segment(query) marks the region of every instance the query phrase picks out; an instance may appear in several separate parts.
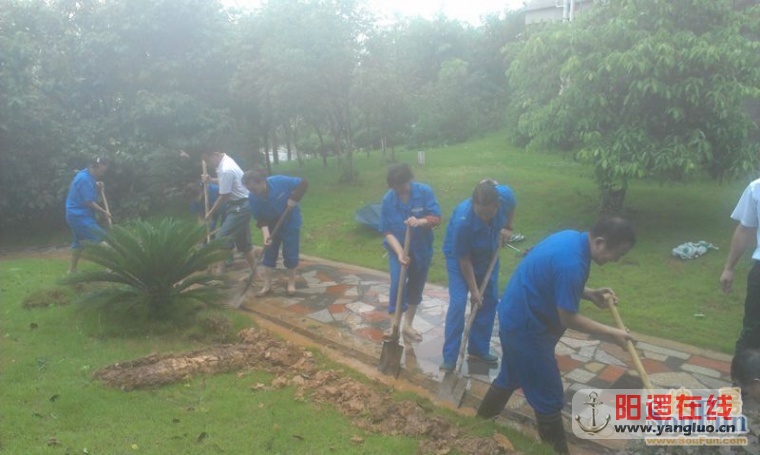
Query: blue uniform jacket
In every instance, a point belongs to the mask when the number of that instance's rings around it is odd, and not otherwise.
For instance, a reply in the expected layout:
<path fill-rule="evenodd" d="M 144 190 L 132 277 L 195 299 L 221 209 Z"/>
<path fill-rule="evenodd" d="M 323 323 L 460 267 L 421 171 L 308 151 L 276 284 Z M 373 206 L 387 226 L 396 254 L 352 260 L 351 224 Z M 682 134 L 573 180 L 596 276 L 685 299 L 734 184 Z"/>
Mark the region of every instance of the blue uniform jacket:
<path fill-rule="evenodd" d="M 83 169 L 77 173 L 70 186 L 66 201 L 66 218 L 80 218 L 85 217 L 94 218 L 94 213 L 93 209 L 86 205 L 87 202 L 97 202 L 99 193 L 97 187 L 95 178 L 90 174 L 88 169 Z"/>
<path fill-rule="evenodd" d="M 564 332 L 565 328 L 561 324 L 557 307 L 572 313 L 577 313 L 585 284 L 588 278 L 591 258 L 588 242 L 588 233 L 566 230 L 551 235 L 534 247 L 521 261 L 512 276 L 498 305 L 498 310 L 501 330 L 508 331 L 516 330 L 532 335 L 537 335 L 541 338 L 546 337 L 548 342 L 556 343 Z"/>
<path fill-rule="evenodd" d="M 403 247 L 406 227 L 404 221 L 410 217 L 423 218 L 427 216 L 441 217 L 440 206 L 431 188 L 427 185 L 412 181 L 410 195 L 407 203 L 403 203 L 394 190 L 389 190 L 382 199 L 381 219 L 379 229 L 383 233 L 392 233 Z M 428 227 L 416 227 L 412 229 L 410 244 L 410 256 L 417 261 L 430 261 L 433 255 L 433 231 Z M 392 252 L 386 238 L 382 243 L 388 250 Z"/>
<path fill-rule="evenodd" d="M 218 185 L 214 184 L 208 184 L 208 190 L 209 208 L 213 207 L 214 203 L 215 203 L 219 196 L 219 189 Z M 190 203 L 190 210 L 195 214 L 202 217 L 205 216 L 205 203 L 202 199 L 201 201 L 194 201 Z M 218 209 L 216 218 L 224 211 Z"/>
<path fill-rule="evenodd" d="M 249 203 L 253 217 L 257 220 L 259 226 L 267 225 L 273 228 L 281 215 L 285 210 L 287 206 L 287 202 L 292 192 L 301 182 L 302 178 L 279 175 L 267 177 L 267 183 L 268 191 L 265 196 L 259 196 L 250 191 L 249 198 Z M 288 217 L 283 223 L 281 229 L 286 230 L 301 229 L 302 219 L 300 205 L 293 208 Z"/>
<path fill-rule="evenodd" d="M 475 213 L 471 197 L 460 203 L 454 211 L 448 226 L 443 246 L 443 252 L 446 257 L 452 259 L 458 259 L 470 255 L 474 266 L 487 265 L 493 253 L 497 249 L 499 240 L 499 231 L 505 227 L 509 214 L 513 211 L 516 205 L 515 195 L 507 185 L 497 185 L 496 189 L 499 193 L 499 208 L 496 215 L 489 223 L 484 223 Z"/>

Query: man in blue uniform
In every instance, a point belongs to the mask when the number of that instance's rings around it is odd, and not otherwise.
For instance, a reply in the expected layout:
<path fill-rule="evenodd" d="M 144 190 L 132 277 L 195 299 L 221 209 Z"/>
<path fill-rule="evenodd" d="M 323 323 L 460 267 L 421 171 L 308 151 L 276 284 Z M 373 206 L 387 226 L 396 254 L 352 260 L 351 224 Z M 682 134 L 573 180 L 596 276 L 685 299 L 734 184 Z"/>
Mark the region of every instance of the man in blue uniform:
<path fill-rule="evenodd" d="M 110 218 L 108 212 L 97 203 L 103 183 L 97 180 L 101 178 L 108 168 L 108 162 L 97 156 L 88 167 L 78 172 L 70 185 L 66 201 L 66 220 L 73 233 L 72 252 L 69 273 L 75 273 L 78 269 L 78 262 L 81 256 L 82 246 L 82 241 L 101 242 L 103 231 L 95 219 L 95 212 L 99 212 Z"/>
<path fill-rule="evenodd" d="M 462 340 L 468 292 L 473 306 L 472 311 L 478 311 L 470 330 L 468 345 L 468 355 L 489 364 L 498 364 L 498 357 L 490 352 L 490 341 L 493 329 L 497 299 L 499 264 L 498 260 L 482 296 L 478 288 L 484 277 L 493 254 L 510 239 L 512 232 L 512 223 L 516 201 L 511 189 L 492 180 L 484 180 L 475 188 L 472 197 L 460 203 L 455 210 L 449 223 L 443 247 L 449 282 L 449 307 L 446 315 L 442 371 L 454 371 Z"/>
<path fill-rule="evenodd" d="M 402 308 L 404 314 L 403 333 L 414 341 L 422 341 L 422 336 L 413 326 L 413 321 L 421 300 L 433 254 L 433 229 L 440 224 L 441 214 L 438 202 L 431 188 L 427 185 L 413 181 L 414 176 L 409 166 L 403 162 L 389 166 L 386 179 L 389 188 L 382 201 L 380 229 L 384 236 L 383 244 L 387 251 L 391 278 L 388 312 L 392 314 L 396 311 L 400 269 L 402 264 L 409 266 L 404 286 Z M 403 243 L 407 226 L 411 227 L 409 256 L 405 257 L 403 250 Z"/>
<path fill-rule="evenodd" d="M 579 305 L 581 298 L 592 301 L 601 308 L 606 308 L 608 299 L 616 304 L 618 299 L 610 288 L 593 289 L 585 287 L 591 261 L 599 265 L 617 261 L 633 247 L 636 239 L 632 226 L 620 217 L 601 218 L 589 232 L 563 231 L 549 236 L 533 248 L 520 263 L 511 278 L 498 306 L 500 328 L 499 333 L 503 351 L 501 370 L 479 407 L 478 416 L 488 418 L 499 415 L 515 389 L 522 388 L 528 402 L 534 409 L 541 439 L 552 445 L 557 453 L 568 453 L 561 416 L 563 404 L 563 388 L 554 350 L 566 328 L 607 337 L 622 345 L 632 337 L 626 331 L 602 324 L 579 314 Z"/>
<path fill-rule="evenodd" d="M 197 216 L 198 220 L 201 224 L 205 222 L 206 209 L 203 192 L 203 186 L 196 183 L 190 183 L 185 187 L 184 194 L 185 198 L 189 203 L 190 211 Z M 219 196 L 219 187 L 215 184 L 208 184 L 208 198 L 209 208 L 214 205 Z M 213 232 L 221 219 L 223 210 L 219 210 L 212 219 L 209 225 L 209 229 Z"/>
<path fill-rule="evenodd" d="M 266 171 L 261 169 L 257 169 L 244 173 L 243 182 L 250 191 L 249 203 L 252 214 L 262 232 L 264 247 L 263 267 L 260 273 L 264 283 L 257 295 L 262 296 L 270 292 L 271 288 L 271 273 L 275 266 L 281 245 L 282 245 L 283 261 L 288 273 L 287 294 L 292 296 L 295 292 L 295 277 L 296 269 L 299 263 L 300 247 L 300 230 L 302 223 L 302 218 L 299 203 L 308 188 L 308 181 L 304 178 L 292 177 L 281 175 L 267 176 Z M 282 223 L 276 236 L 272 237 L 273 231 L 278 221 L 288 207 L 290 212 Z"/>

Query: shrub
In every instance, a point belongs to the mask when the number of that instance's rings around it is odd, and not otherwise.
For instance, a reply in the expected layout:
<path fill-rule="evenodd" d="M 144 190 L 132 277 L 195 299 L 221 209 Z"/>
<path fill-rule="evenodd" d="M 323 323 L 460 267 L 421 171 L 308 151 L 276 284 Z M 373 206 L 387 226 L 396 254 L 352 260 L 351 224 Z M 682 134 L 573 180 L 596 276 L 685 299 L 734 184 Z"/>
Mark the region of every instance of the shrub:
<path fill-rule="evenodd" d="M 226 258 L 228 253 L 221 248 L 221 239 L 202 245 L 206 232 L 204 226 L 189 222 L 182 222 L 169 218 L 156 223 L 140 221 L 130 227 L 116 226 L 109 230 L 100 244 L 88 244 L 83 251 L 82 257 L 105 268 L 101 270 L 84 272 L 65 277 L 61 282 L 68 284 L 101 282 L 114 284 L 98 290 L 97 297 L 110 302 L 145 304 L 153 314 L 168 311 L 171 306 L 186 303 L 214 303 L 222 293 L 214 276 L 207 272 L 208 266 Z"/>

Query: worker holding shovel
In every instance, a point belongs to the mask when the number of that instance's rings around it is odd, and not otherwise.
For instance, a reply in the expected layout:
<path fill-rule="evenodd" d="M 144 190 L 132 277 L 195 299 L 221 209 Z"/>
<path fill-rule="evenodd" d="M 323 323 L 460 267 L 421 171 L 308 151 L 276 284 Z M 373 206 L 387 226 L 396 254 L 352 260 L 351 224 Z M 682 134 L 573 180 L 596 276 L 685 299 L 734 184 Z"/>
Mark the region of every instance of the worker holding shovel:
<path fill-rule="evenodd" d="M 402 333 L 414 341 L 422 341 L 422 335 L 413 328 L 413 321 L 421 300 L 433 254 L 433 229 L 440 224 L 441 214 L 438 202 L 431 188 L 427 185 L 413 181 L 414 176 L 409 166 L 405 163 L 399 163 L 389 166 L 386 177 L 386 181 L 389 189 L 382 200 L 379 230 L 384 234 L 383 244 L 387 251 L 391 281 L 388 312 L 393 315 L 398 308 L 397 295 L 402 294 L 401 310 L 404 314 Z M 411 228 L 409 251 L 409 256 L 405 255 L 402 243 L 405 237 L 405 231 L 407 227 Z M 403 283 L 398 282 L 402 265 L 407 267 L 407 272 Z M 400 294 L 398 291 L 400 285 L 404 288 Z M 391 328 L 385 336 L 390 336 Z"/>
<path fill-rule="evenodd" d="M 188 183 L 184 190 L 184 194 L 185 200 L 189 203 L 190 211 L 197 217 L 199 224 L 204 224 L 207 210 L 204 198 L 204 185 L 196 183 Z M 208 191 L 207 195 L 209 208 L 214 205 L 219 196 L 219 187 L 215 184 L 207 184 Z M 211 220 L 208 226 L 210 232 L 214 232 L 221 223 L 224 209 L 217 211 Z"/>
<path fill-rule="evenodd" d="M 617 298 L 610 288 L 593 289 L 585 287 L 591 262 L 601 266 L 609 262 L 616 262 L 635 245 L 635 233 L 628 221 L 618 217 L 601 218 L 587 233 L 567 230 L 549 236 L 533 248 L 522 260 L 514 272 L 498 305 L 499 331 L 503 354 L 500 374 L 492 383 L 478 410 L 478 417 L 489 418 L 497 416 L 503 409 L 515 389 L 522 388 L 529 404 L 534 408 L 541 441 L 551 444 L 558 453 L 568 453 L 561 413 L 563 406 L 563 388 L 554 348 L 567 328 L 611 338 L 623 347 L 633 337 L 625 330 L 602 324 L 579 314 L 579 303 L 582 298 L 594 302 L 598 307 L 608 309 L 608 303 L 617 304 Z"/>
<path fill-rule="evenodd" d="M 267 295 L 271 290 L 271 272 L 275 268 L 281 245 L 284 265 L 288 272 L 287 295 L 295 294 L 295 283 L 296 269 L 299 263 L 300 245 L 300 231 L 302 219 L 299 203 L 308 189 L 308 181 L 304 178 L 276 175 L 268 177 L 266 171 L 261 168 L 245 172 L 243 182 L 250 191 L 249 205 L 253 216 L 262 232 L 264 249 L 261 274 L 263 284 L 257 296 Z"/>
<path fill-rule="evenodd" d="M 95 219 L 95 212 L 103 214 L 110 222 L 111 216 L 109 212 L 98 204 L 98 199 L 103 190 L 103 182 L 98 181 L 108 169 L 108 162 L 100 157 L 95 157 L 87 168 L 78 172 L 70 185 L 66 201 L 66 220 L 72 231 L 73 241 L 71 245 L 72 251 L 69 273 L 75 273 L 78 269 L 78 264 L 83 246 L 82 241 L 101 242 L 104 232 Z"/>
<path fill-rule="evenodd" d="M 461 343 L 468 343 L 467 351 L 470 357 L 492 365 L 498 364 L 498 357 L 490 352 L 490 341 L 495 318 L 495 310 L 497 301 L 499 264 L 497 259 L 482 296 L 477 284 L 483 281 L 495 250 L 509 241 L 512 233 L 512 223 L 516 201 L 512 191 L 507 185 L 500 185 L 493 180 L 488 179 L 479 183 L 470 198 L 460 203 L 454 211 L 448 226 L 443 246 L 449 282 L 449 304 L 445 324 L 445 336 L 443 348 L 443 360 L 440 371 L 451 372 L 455 369 Z M 473 311 L 478 311 L 472 324 L 468 340 L 461 340 L 464 329 L 468 292 L 473 306 Z"/>
<path fill-rule="evenodd" d="M 206 214 L 205 221 L 209 222 L 220 214 L 223 218 L 222 224 L 217 233 L 217 238 L 227 238 L 228 242 L 223 246 L 231 251 L 235 247 L 244 255 L 250 269 L 249 283 L 255 275 L 256 266 L 250 232 L 250 212 L 248 204 L 249 191 L 242 183 L 243 172 L 233 159 L 216 148 L 206 148 L 202 154 L 202 158 L 207 165 L 215 168 L 217 177 L 212 179 L 208 174 L 202 174 L 202 182 L 208 184 L 218 184 L 219 190 L 219 196 Z M 215 265 L 215 273 L 221 274 L 225 266 L 221 262 Z"/>

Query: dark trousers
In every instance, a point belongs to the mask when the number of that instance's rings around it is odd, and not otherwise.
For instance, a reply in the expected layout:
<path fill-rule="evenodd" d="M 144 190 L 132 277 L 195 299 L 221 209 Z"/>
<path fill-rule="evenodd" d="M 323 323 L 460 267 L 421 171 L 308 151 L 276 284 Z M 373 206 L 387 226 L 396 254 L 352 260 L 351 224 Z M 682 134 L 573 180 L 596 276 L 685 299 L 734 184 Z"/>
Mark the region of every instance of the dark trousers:
<path fill-rule="evenodd" d="M 749 348 L 754 349 L 760 349 L 760 261 L 755 261 L 754 265 L 748 274 L 747 285 L 747 291 L 745 301 L 745 309 L 742 328 L 739 338 L 736 343 L 736 352 Z"/>

